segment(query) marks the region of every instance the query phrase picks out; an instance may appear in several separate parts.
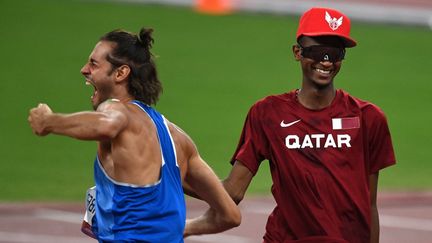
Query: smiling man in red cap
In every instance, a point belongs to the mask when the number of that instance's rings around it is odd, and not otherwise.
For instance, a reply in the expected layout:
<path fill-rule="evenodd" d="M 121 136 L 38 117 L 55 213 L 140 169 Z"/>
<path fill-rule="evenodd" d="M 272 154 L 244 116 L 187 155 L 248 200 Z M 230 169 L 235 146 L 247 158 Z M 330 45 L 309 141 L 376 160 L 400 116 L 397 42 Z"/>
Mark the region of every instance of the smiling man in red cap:
<path fill-rule="evenodd" d="M 223 182 L 225 188 L 237 203 L 241 201 L 253 177 L 257 172 L 262 161 L 269 160 L 273 183 L 272 192 L 277 205 L 267 220 L 266 232 L 263 238 L 265 243 L 309 242 L 354 243 L 379 242 L 379 223 L 376 203 L 378 176 L 380 170 L 395 163 L 395 159 L 389 130 L 384 113 L 375 105 L 351 96 L 345 91 L 334 88 L 334 79 L 340 70 L 347 48 L 356 46 L 356 41 L 350 37 L 350 21 L 348 17 L 337 10 L 325 8 L 312 8 L 303 14 L 300 20 L 297 35 L 297 42 L 292 48 L 295 60 L 299 62 L 303 75 L 301 88 L 279 95 L 269 96 L 255 103 L 251 108 L 246 119 L 238 147 L 231 160 L 233 167 L 231 173 Z"/>

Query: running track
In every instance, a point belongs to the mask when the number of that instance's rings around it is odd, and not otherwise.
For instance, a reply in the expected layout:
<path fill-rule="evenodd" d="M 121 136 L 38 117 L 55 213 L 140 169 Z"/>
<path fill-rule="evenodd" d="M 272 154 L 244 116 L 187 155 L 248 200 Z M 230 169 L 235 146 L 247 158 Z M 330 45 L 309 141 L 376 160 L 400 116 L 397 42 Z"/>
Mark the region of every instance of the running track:
<path fill-rule="evenodd" d="M 80 226 L 85 203 L 0 203 L 0 243 L 7 243 L 84 243 L 97 242 L 80 233 Z M 415 193 L 411 192 L 408 193 L 380 193 L 378 199 L 381 223 L 381 243 L 427 243 L 432 242 L 432 192 Z M 247 197 L 240 205 L 243 218 L 242 223 L 239 227 L 220 234 L 190 237 L 186 239 L 185 243 L 259 243 L 263 234 L 267 216 L 275 205 L 271 198 L 257 198 Z M 187 199 L 188 217 L 196 216 L 206 209 L 205 203 L 197 200 Z"/>

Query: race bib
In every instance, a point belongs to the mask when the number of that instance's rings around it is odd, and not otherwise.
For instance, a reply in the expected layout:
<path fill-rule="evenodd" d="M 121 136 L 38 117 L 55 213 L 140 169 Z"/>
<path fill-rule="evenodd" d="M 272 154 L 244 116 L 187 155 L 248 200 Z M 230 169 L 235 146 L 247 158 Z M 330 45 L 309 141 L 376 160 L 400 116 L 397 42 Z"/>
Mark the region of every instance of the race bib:
<path fill-rule="evenodd" d="M 85 212 L 81 228 L 81 231 L 85 234 L 93 238 L 96 238 L 93 233 L 92 230 L 92 220 L 95 214 L 96 201 L 96 186 L 93 186 L 87 190 L 86 197 L 86 212 Z"/>

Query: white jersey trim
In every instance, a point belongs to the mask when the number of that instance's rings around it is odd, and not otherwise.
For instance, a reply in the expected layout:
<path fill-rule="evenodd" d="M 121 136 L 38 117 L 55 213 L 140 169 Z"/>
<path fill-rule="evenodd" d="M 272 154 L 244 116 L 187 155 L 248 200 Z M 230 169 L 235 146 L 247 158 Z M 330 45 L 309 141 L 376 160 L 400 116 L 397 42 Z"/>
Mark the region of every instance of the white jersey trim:
<path fill-rule="evenodd" d="M 161 115 L 163 119 L 164 123 L 164 124 L 166 127 L 168 134 L 170 138 L 171 143 L 173 148 L 174 157 L 176 166 L 179 167 L 177 159 L 176 148 L 175 144 L 168 126 L 168 120 L 162 115 Z"/>

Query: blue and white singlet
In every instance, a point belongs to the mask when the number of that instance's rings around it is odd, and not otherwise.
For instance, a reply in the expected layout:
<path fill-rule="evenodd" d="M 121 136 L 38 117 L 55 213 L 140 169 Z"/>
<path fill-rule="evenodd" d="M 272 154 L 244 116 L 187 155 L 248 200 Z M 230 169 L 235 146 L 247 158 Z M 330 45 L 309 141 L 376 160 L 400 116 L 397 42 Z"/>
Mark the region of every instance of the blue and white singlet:
<path fill-rule="evenodd" d="M 155 185 L 139 186 L 125 183 L 117 182 L 107 175 L 97 157 L 94 163 L 94 176 L 96 184 L 96 212 L 92 224 L 92 230 L 100 242 L 150 242 L 173 243 L 183 242 L 183 233 L 185 225 L 186 212 L 184 196 L 181 181 L 180 169 L 177 164 L 174 142 L 168 129 L 168 126 L 163 116 L 151 107 L 138 101 L 130 102 L 140 107 L 152 120 L 156 127 L 162 155 L 162 159 L 160 179 Z"/>

